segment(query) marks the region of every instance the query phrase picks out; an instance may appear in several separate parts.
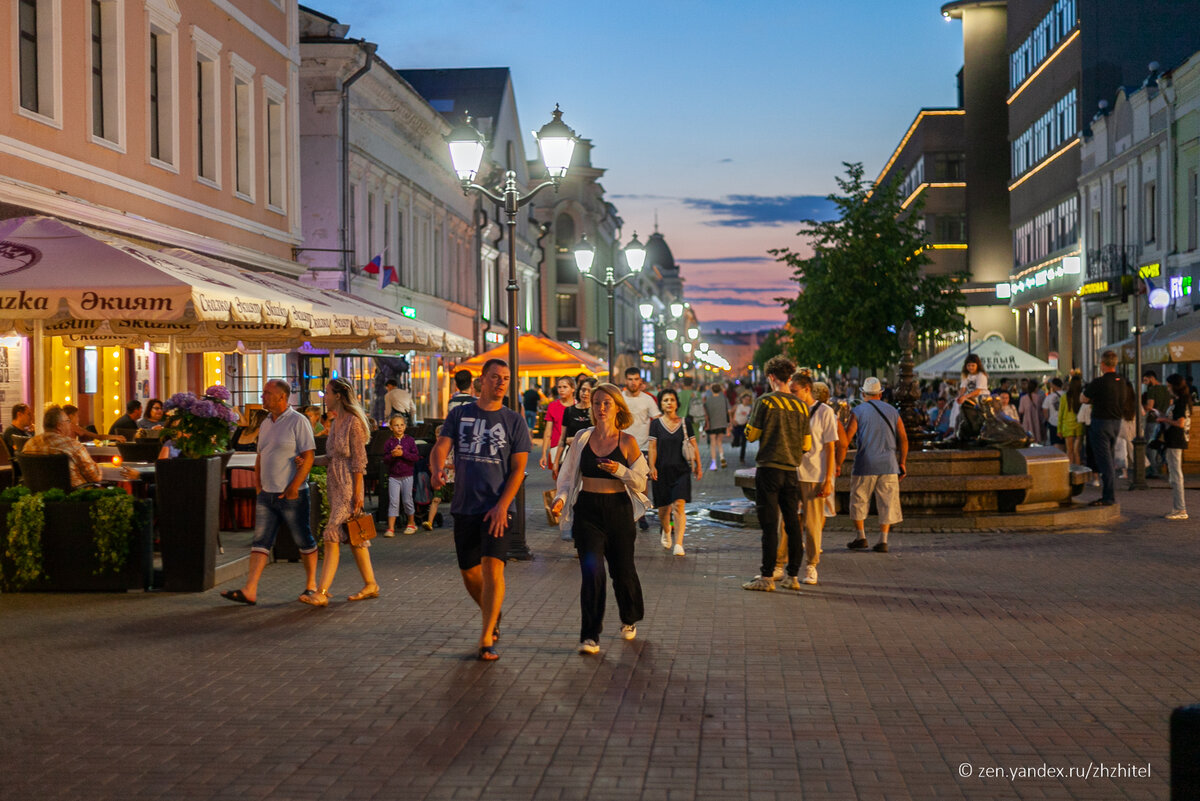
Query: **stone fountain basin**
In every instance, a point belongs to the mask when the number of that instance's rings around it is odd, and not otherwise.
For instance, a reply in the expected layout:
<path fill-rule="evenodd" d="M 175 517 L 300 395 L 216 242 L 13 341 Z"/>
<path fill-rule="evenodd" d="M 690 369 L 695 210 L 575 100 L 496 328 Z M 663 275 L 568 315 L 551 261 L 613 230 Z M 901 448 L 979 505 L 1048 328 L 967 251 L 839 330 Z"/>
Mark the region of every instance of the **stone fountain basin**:
<path fill-rule="evenodd" d="M 1064 452 L 1054 447 L 1033 446 L 1025 448 L 994 447 L 965 450 L 926 450 L 910 452 L 907 464 L 908 473 L 900 484 L 902 509 L 908 525 L 936 530 L 1021 529 L 1097 526 L 1119 518 L 1119 506 L 1091 508 L 1073 502 L 1091 476 L 1090 469 L 1071 466 Z M 826 524 L 836 529 L 848 526 L 850 478 L 854 451 L 849 452 L 835 487 L 838 515 Z M 754 467 L 735 472 L 735 481 L 749 500 L 754 500 Z"/>

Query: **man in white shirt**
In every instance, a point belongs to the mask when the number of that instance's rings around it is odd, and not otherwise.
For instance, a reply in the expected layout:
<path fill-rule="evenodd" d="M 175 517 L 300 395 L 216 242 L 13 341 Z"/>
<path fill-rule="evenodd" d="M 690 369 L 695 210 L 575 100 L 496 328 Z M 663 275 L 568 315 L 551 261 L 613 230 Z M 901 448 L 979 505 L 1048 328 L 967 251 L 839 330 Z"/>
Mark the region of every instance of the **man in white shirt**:
<path fill-rule="evenodd" d="M 384 418 L 388 421 L 394 414 L 406 415 L 409 425 L 412 425 L 415 420 L 416 409 L 410 393 L 406 390 L 399 388 L 397 382 L 393 379 L 388 379 L 385 384 L 387 390 L 384 400 Z"/>
<path fill-rule="evenodd" d="M 1043 418 L 1046 422 L 1048 433 L 1048 441 L 1051 446 L 1065 442 L 1057 433 L 1057 426 L 1059 407 L 1061 401 L 1063 384 L 1062 379 L 1055 377 L 1050 381 L 1049 390 L 1042 402 Z"/>
<path fill-rule="evenodd" d="M 804 539 L 805 573 L 803 584 L 817 585 L 817 566 L 821 552 L 826 498 L 834 494 L 835 450 L 839 439 L 837 418 L 830 405 L 816 402 L 813 392 L 813 382 L 810 374 L 796 373 L 790 383 L 790 392 L 809 407 L 809 424 L 813 447 L 803 453 L 797 471 L 799 478 Z M 785 579 L 784 588 L 799 589 L 796 578 Z"/>
<path fill-rule="evenodd" d="M 637 367 L 628 367 L 625 372 L 625 390 L 621 393 L 633 416 L 633 422 L 625 431 L 635 438 L 642 453 L 648 458 L 649 432 L 650 421 L 662 415 L 655 400 L 649 393 L 642 391 L 643 379 Z M 644 516 L 637 521 L 641 530 L 648 530 L 648 524 Z M 650 493 L 649 482 L 646 492 Z"/>

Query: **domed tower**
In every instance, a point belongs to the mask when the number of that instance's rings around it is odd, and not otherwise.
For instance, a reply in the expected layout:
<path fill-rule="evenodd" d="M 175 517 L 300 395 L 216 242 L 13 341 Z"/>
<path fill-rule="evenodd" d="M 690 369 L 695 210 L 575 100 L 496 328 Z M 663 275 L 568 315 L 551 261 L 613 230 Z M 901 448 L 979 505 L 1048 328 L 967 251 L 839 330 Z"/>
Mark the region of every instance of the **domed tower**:
<path fill-rule="evenodd" d="M 644 270 L 658 286 L 660 297 L 667 302 L 683 302 L 683 280 L 670 248 L 661 233 L 656 230 L 648 239 L 645 246 L 646 256 Z"/>

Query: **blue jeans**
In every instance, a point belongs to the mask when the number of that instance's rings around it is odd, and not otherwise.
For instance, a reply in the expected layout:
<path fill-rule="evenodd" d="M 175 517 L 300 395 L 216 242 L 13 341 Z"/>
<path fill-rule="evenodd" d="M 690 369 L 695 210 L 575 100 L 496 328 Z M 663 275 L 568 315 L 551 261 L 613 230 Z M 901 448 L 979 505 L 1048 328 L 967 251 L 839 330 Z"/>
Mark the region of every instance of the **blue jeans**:
<path fill-rule="evenodd" d="M 1093 420 L 1088 427 L 1088 445 L 1092 452 L 1096 470 L 1102 482 L 1102 501 L 1115 502 L 1115 456 L 1114 451 L 1121 427 L 1121 420 Z"/>
<path fill-rule="evenodd" d="M 537 415 L 536 410 L 530 410 L 526 409 L 524 412 L 526 422 L 529 428 L 532 429 L 536 427 Z"/>
<path fill-rule="evenodd" d="M 257 495 L 255 517 L 255 531 L 251 546 L 251 551 L 269 555 L 275 542 L 280 523 L 286 523 L 293 538 L 302 554 L 313 553 L 318 547 L 311 531 L 309 491 L 307 485 L 300 489 L 296 499 L 290 500 L 281 497 L 281 493 L 261 492 Z"/>

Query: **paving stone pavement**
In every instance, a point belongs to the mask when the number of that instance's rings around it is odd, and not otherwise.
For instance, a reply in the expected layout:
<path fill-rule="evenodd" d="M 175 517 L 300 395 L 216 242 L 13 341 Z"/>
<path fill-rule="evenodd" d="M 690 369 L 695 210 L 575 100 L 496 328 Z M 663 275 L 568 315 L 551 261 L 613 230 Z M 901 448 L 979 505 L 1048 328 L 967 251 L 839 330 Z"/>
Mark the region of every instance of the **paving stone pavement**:
<path fill-rule="evenodd" d="M 572 551 L 548 528 L 536 503 L 549 478 L 536 470 L 529 487 L 532 563 L 509 563 L 500 661 L 486 665 L 473 660 L 478 615 L 461 587 L 447 531 L 377 541 L 372 553 L 383 592 L 377 601 L 344 602 L 360 585 L 351 559 L 343 559 L 330 608 L 313 610 L 294 601 L 303 581 L 299 564 L 269 565 L 256 608 L 228 604 L 213 591 L 198 594 L 0 595 L 0 799 L 172 799 L 660 799 L 1160 799 L 1168 797 L 1168 716 L 1175 706 L 1200 701 L 1200 587 L 1195 578 L 1200 545 L 1196 524 L 1160 521 L 1170 501 L 1166 488 L 1119 496 L 1126 519 L 1106 532 L 1020 534 L 907 534 L 898 528 L 889 554 L 847 552 L 843 533 L 826 541 L 818 586 L 767 594 L 740 590 L 758 562 L 758 533 L 692 518 L 683 558 L 664 553 L 654 527 L 639 538 L 638 566 L 647 602 L 636 641 L 622 642 L 612 600 L 600 656 L 578 656 L 578 567 Z M 735 497 L 731 469 L 704 477 L 701 499 Z M 1021 776 L 1021 769 L 1072 770 L 1089 776 Z M 1149 777 L 1107 774 L 1118 767 L 1149 769 Z"/>

